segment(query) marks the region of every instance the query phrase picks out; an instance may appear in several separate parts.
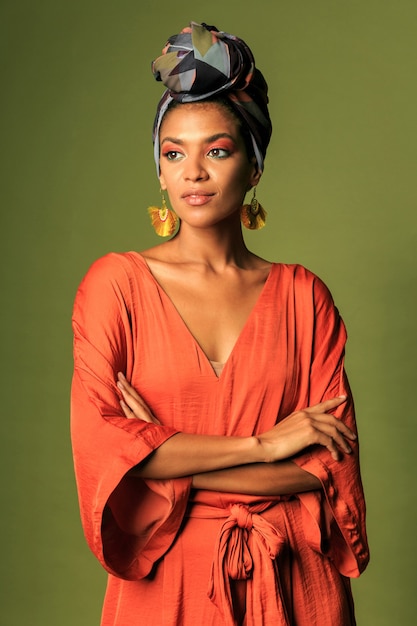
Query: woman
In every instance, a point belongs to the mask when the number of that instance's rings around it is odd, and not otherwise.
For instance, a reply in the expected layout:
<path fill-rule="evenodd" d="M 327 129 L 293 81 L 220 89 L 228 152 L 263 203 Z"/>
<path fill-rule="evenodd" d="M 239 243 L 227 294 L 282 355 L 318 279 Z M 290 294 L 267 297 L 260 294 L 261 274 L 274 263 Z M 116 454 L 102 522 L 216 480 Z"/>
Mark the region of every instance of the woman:
<path fill-rule="evenodd" d="M 102 626 L 286 625 L 349 626 L 355 623 L 349 578 L 361 574 L 368 559 L 353 403 L 343 366 L 346 331 L 325 285 L 302 266 L 271 263 L 249 252 L 243 240 L 241 222 L 255 228 L 263 225 L 265 215 L 253 194 L 252 203 L 243 206 L 245 194 L 259 183 L 271 130 L 266 84 L 244 42 L 212 27 L 195 23 L 171 39 L 153 66 L 154 75 L 168 86 L 158 107 L 154 130 L 156 160 L 162 193 L 166 190 L 174 210 L 152 208 L 152 219 L 158 230 L 171 232 L 179 219 L 179 230 L 170 240 L 142 253 L 109 254 L 92 265 L 77 293 L 73 317 L 75 367 L 72 394 L 72 436 L 82 519 L 89 546 L 109 573 Z"/>

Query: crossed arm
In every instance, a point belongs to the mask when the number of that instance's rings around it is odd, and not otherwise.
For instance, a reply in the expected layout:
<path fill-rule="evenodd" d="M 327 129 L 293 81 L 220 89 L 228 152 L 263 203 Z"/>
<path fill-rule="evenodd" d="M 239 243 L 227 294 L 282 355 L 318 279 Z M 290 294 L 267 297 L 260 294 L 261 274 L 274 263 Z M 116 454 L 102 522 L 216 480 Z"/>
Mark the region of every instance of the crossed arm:
<path fill-rule="evenodd" d="M 192 476 L 193 488 L 257 495 L 281 495 L 320 489 L 322 484 L 316 477 L 300 468 L 289 459 L 311 445 L 325 446 L 336 461 L 342 461 L 343 455 L 353 453 L 350 443 L 356 439 L 356 435 L 330 412 L 346 401 L 346 396 L 340 396 L 291 414 L 268 431 L 257 436 L 241 437 L 198 435 L 178 433 L 166 441 L 142 463 L 131 470 L 132 474 L 142 478 L 165 479 Z M 119 372 L 117 385 L 121 395 L 121 406 L 127 419 L 140 419 L 153 423 L 159 423 L 147 405 L 123 375 Z"/>

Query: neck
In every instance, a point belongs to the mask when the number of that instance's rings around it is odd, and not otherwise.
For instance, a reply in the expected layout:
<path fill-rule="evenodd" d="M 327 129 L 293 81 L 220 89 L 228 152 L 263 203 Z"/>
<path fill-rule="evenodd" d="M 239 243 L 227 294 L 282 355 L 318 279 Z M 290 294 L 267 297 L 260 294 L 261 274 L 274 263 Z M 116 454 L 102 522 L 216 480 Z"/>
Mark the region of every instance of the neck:
<path fill-rule="evenodd" d="M 183 262 L 199 263 L 210 266 L 219 270 L 227 266 L 246 267 L 253 256 L 246 246 L 241 229 L 240 222 L 237 227 L 229 229 L 222 227 L 221 228 L 199 229 L 190 228 L 183 224 L 178 233 L 169 243 L 173 253 Z"/>

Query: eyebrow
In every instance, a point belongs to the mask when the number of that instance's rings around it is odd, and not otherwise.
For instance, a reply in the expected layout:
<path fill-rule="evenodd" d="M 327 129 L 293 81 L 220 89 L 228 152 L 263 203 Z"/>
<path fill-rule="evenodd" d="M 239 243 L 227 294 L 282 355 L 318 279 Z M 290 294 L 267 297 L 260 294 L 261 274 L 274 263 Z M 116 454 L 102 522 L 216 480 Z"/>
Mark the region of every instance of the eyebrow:
<path fill-rule="evenodd" d="M 218 139 L 225 138 L 229 139 L 235 143 L 236 139 L 228 133 L 218 133 L 208 137 L 203 141 L 208 144 L 218 140 Z M 164 137 L 161 142 L 161 146 L 162 145 L 167 142 L 171 142 L 178 145 L 184 145 L 184 141 L 178 138 L 172 137 Z"/>

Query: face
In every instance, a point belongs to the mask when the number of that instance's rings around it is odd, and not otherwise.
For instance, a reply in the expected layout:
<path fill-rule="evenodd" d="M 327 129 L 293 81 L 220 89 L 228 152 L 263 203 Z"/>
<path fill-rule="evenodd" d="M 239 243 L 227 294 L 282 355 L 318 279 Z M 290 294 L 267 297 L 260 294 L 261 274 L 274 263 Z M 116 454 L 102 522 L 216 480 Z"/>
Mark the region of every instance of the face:
<path fill-rule="evenodd" d="M 243 139 L 240 133 L 239 124 L 232 114 L 220 105 L 213 103 L 180 104 L 167 113 L 162 123 L 160 133 L 160 178 L 161 188 L 167 190 L 173 209 L 184 223 L 196 227 L 206 227 L 215 225 L 237 213 L 240 209 L 247 191 L 259 181 L 260 175 L 255 162 L 249 161 Z"/>

